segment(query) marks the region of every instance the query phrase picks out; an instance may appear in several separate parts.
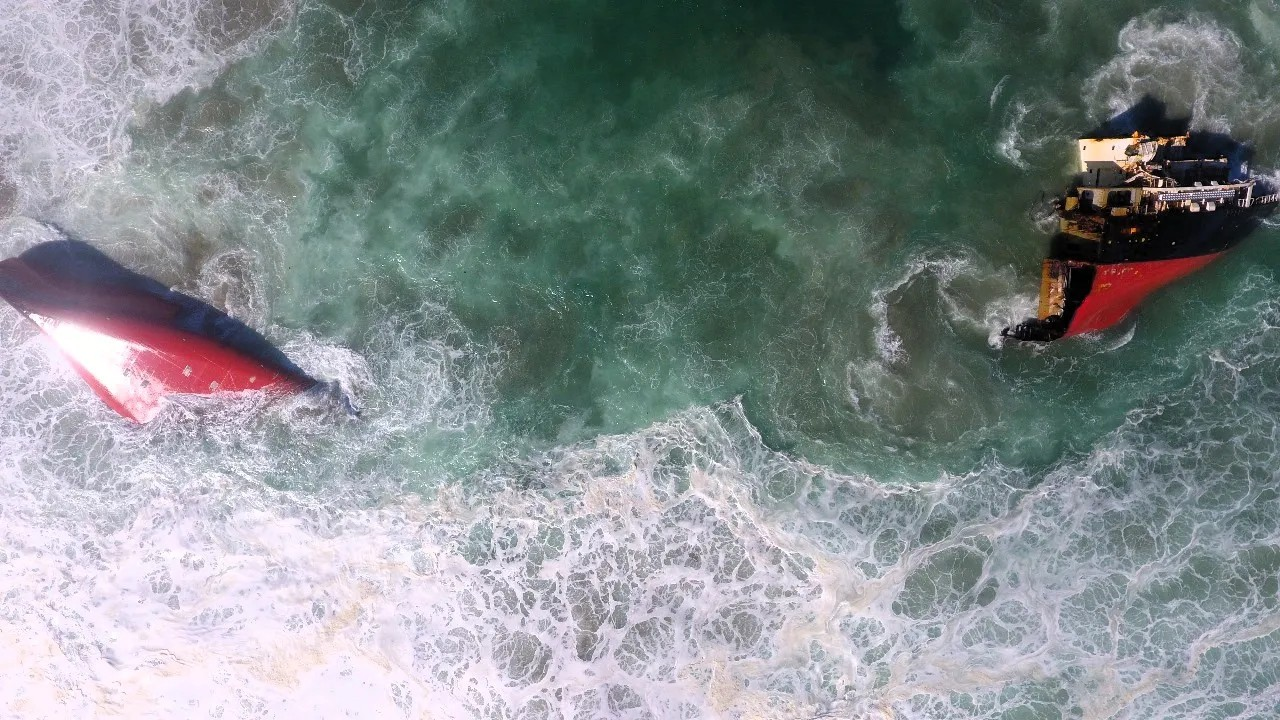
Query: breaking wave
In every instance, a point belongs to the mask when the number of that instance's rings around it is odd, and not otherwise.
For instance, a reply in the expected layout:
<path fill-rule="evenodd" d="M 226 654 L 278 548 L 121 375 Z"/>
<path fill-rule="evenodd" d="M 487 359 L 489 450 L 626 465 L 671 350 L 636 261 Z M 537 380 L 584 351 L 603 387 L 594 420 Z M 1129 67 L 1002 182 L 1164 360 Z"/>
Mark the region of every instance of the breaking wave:
<path fill-rule="evenodd" d="M 1249 95 L 1243 76 L 1242 43 L 1238 36 L 1209 17 L 1195 14 L 1174 21 L 1166 11 L 1156 10 L 1135 18 L 1127 23 L 1118 36 L 1119 54 L 1090 77 L 1085 86 L 1088 105 L 1102 118 L 1124 111 L 1146 95 L 1160 97 L 1175 112 L 1190 112 L 1195 127 L 1224 132 L 1231 131 L 1228 110 Z"/>

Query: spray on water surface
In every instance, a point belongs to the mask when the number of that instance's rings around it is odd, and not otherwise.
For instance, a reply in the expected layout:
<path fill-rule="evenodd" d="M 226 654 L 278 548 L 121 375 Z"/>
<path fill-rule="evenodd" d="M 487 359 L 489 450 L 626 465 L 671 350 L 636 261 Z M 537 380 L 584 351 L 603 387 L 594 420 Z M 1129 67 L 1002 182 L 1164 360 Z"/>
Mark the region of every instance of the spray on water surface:
<path fill-rule="evenodd" d="M 226 0 L 0 0 L 0 249 L 6 257 L 49 237 L 30 217 L 56 222 L 128 265 L 217 304 L 266 334 L 316 377 L 337 379 L 365 411 L 347 423 L 316 401 L 184 403 L 141 430 L 118 421 L 14 313 L 0 313 L 0 650 L 0 713 L 10 717 L 809 718 L 1269 718 L 1280 715 L 1280 305 L 1274 228 L 1266 228 L 1224 261 L 1162 294 L 1118 332 L 1036 350 L 999 345 L 994 331 L 1030 311 L 1049 216 L 1040 199 L 1068 177 L 1074 135 L 1148 93 L 1257 147 L 1256 166 L 1280 168 L 1280 7 L 1272 0 L 1089 3 L 1068 1 L 771 3 Z"/>

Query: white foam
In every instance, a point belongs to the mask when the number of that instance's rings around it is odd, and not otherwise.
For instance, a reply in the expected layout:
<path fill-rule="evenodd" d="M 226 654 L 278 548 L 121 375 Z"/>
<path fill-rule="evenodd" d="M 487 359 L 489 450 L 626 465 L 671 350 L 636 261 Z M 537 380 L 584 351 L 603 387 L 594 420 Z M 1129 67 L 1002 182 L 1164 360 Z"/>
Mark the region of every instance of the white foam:
<path fill-rule="evenodd" d="M 904 271 L 897 279 L 873 290 L 869 310 L 875 322 L 875 344 L 878 355 L 886 363 L 900 362 L 907 358 L 901 339 L 892 327 L 889 317 L 889 307 L 899 301 L 898 296 L 913 283 L 925 276 L 935 279 L 943 289 L 959 275 L 970 270 L 971 266 L 967 258 L 953 257 L 920 256 L 912 259 Z"/>
<path fill-rule="evenodd" d="M 1006 112 L 1005 124 L 1001 131 L 996 143 L 997 153 L 1012 164 L 1024 170 L 1029 168 L 1029 164 L 1022 159 L 1022 151 L 1021 147 L 1024 142 L 1021 131 L 1021 125 L 1030 111 L 1029 107 L 1025 103 L 1015 101 L 1010 104 Z M 992 98 L 994 104 L 995 94 Z"/>
<path fill-rule="evenodd" d="M 1156 587 L 1187 572 L 1193 555 L 1264 551 L 1271 535 L 1236 541 L 1269 477 L 1265 472 L 1235 493 L 1234 465 L 1268 459 L 1200 460 L 1223 428 L 1245 433 L 1247 447 L 1280 425 L 1232 402 L 1270 373 L 1245 370 L 1280 363 L 1280 350 L 1268 330 L 1219 353 L 1226 361 L 1205 364 L 1203 383 L 1154 404 L 1202 408 L 1193 423 L 1167 425 L 1171 413 L 1136 413 L 1095 451 L 1036 480 L 994 462 L 921 488 L 889 487 L 871 478 L 842 475 L 765 450 L 737 404 L 688 412 L 638 432 L 521 460 L 420 501 L 399 491 L 392 465 L 349 471 L 384 453 L 361 429 L 311 430 L 275 441 L 203 424 L 165 423 L 140 431 L 96 420 L 60 391 L 30 343 L 14 343 L 23 372 L 0 379 L 16 411 L 6 411 L 0 489 L 0 586 L 11 661 L 27 682 L 0 686 L 0 709 L 30 717 L 117 715 L 286 717 L 348 710 L 360 716 L 519 717 L 520 713 L 611 716 L 916 716 L 929 703 L 964 693 L 992 716 L 1037 702 L 1106 716 L 1188 685 L 1213 684 L 1210 649 L 1266 641 L 1255 623 L 1268 612 L 1260 594 L 1220 612 L 1209 598 L 1180 613 L 1165 612 Z M 344 467 L 326 490 L 272 490 L 273 477 L 324 464 Z M 1036 700 L 1044 682 L 1067 689 L 1067 699 Z M 1165 637 L 1148 628 L 1148 614 L 1178 632 Z M 68 420 L 82 428 L 63 439 Z M 1180 511 L 1197 496 L 1197 514 Z"/>
<path fill-rule="evenodd" d="M 1090 77 L 1085 84 L 1085 99 L 1094 115 L 1108 117 L 1123 112 L 1149 93 L 1167 103 L 1172 113 L 1191 112 L 1194 127 L 1226 132 L 1230 130 L 1228 117 L 1247 95 L 1241 58 L 1242 43 L 1235 34 L 1209 17 L 1193 13 L 1179 18 L 1159 9 L 1139 16 L 1128 22 L 1118 34 L 1119 54 Z"/>
<path fill-rule="evenodd" d="M 128 129 L 136 110 L 146 104 L 162 103 L 183 88 L 207 84 L 230 63 L 253 52 L 272 31 L 280 28 L 291 11 L 288 5 L 267 0 L 230 6 L 158 0 L 146 2 L 81 0 L 52 0 L 10 3 L 2 11 L 5 21 L 0 27 L 0 184 L 11 185 L 16 196 L 0 213 L 47 215 L 51 205 L 72 195 L 87 176 L 118 167 L 130 146 Z"/>
<path fill-rule="evenodd" d="M 1008 80 L 1010 79 L 1011 75 L 1005 75 L 996 84 L 993 89 L 989 99 L 989 107 L 993 109 Z"/>
<path fill-rule="evenodd" d="M 406 499 L 368 510 L 334 498 L 309 499 L 272 492 L 251 478 L 134 467 L 134 490 L 100 497 L 101 507 L 54 496 L 32 504 L 21 499 L 32 478 L 6 471 L 10 489 L 20 492 L 6 508 L 48 521 L 49 502 L 62 509 L 69 522 L 40 532 L 20 522 L 5 525 L 7 562 L 0 589 L 40 627 L 18 659 L 32 681 L 0 690 L 0 706 L 52 717 L 60 689 L 80 698 L 82 711 L 172 715 L 248 708 L 272 718 L 349 705 L 362 715 L 472 717 L 487 711 L 508 717 L 522 707 L 593 707 L 595 716 L 636 703 L 671 714 L 721 703 L 726 709 L 808 704 L 747 687 L 788 608 L 798 600 L 796 575 L 752 524 L 744 495 L 719 477 L 679 467 L 691 485 L 673 494 L 670 477 L 651 478 L 662 461 L 664 434 L 684 435 L 711 417 L 697 416 L 647 433 L 656 456 L 631 439 L 605 439 L 604 448 L 564 457 L 554 471 L 567 482 L 548 497 L 512 490 L 479 504 L 455 495 L 426 506 Z M 635 467 L 619 476 L 598 475 L 590 468 L 618 450 L 635 456 Z M 66 659 L 58 665 L 44 661 L 50 651 Z M 325 508 L 318 517 L 308 511 L 316 500 Z M 123 515 L 132 520 L 108 530 Z"/>
<path fill-rule="evenodd" d="M 1001 333 L 1002 329 L 1011 327 L 1031 317 L 1035 317 L 1038 309 L 1036 298 L 1029 292 L 1009 294 L 992 299 L 983 309 L 981 325 L 988 329 L 987 345 L 994 349 L 1002 349 L 1006 343 Z M 1008 272 L 1013 276 L 1012 269 Z"/>

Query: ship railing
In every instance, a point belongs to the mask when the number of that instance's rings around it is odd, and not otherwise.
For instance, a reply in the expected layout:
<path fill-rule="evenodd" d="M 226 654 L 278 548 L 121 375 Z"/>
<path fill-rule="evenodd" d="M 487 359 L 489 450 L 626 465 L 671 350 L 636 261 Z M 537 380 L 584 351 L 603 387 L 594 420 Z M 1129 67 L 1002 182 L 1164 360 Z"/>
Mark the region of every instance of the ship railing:
<path fill-rule="evenodd" d="M 1194 191 L 1161 193 L 1154 196 L 1157 202 L 1169 203 L 1190 201 L 1197 202 L 1205 202 L 1224 201 L 1234 199 L 1237 194 L 1234 190 L 1223 190 L 1221 191 Z"/>
<path fill-rule="evenodd" d="M 1280 193 L 1275 193 L 1269 195 L 1254 197 L 1250 199 L 1240 201 L 1240 207 L 1250 207 L 1259 204 L 1268 204 L 1280 202 Z"/>
<path fill-rule="evenodd" d="M 1214 184 L 1206 186 L 1199 185 L 1168 188 L 1148 188 L 1144 191 L 1157 202 L 1210 201 L 1228 200 L 1236 198 L 1241 191 L 1246 190 L 1250 185 L 1246 183 L 1225 185 Z"/>

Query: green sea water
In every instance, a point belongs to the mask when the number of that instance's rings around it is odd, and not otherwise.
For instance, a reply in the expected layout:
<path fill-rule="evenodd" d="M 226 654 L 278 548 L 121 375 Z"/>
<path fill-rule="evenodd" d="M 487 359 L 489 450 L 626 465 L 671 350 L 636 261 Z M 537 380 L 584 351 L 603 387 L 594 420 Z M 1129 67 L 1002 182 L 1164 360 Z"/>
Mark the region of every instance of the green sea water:
<path fill-rule="evenodd" d="M 7 251 L 43 238 L 32 218 L 52 220 L 130 265 L 216 303 L 261 330 L 315 376 L 338 380 L 364 414 L 348 422 L 321 401 L 180 404 L 147 428 L 122 427 L 15 317 L 5 319 L 0 436 L 10 529 L 0 555 L 4 632 L 38 637 L 10 648 L 33 680 L 0 698 L 18 716 L 140 716 L 184 717 L 795 718 L 1267 718 L 1280 716 L 1280 285 L 1276 227 L 1265 226 L 1225 260 L 1154 297 L 1115 331 L 1040 347 L 1001 343 L 998 329 L 1033 313 L 1040 266 L 1055 221 L 1047 201 L 1071 176 L 1073 138 L 1146 95 L 1255 146 L 1255 173 L 1280 168 L 1280 9 L 1273 0 L 1178 2 L 582 2 L 259 2 L 15 5 L 0 50 L 16 70 L 0 72 L 0 198 Z"/>
<path fill-rule="evenodd" d="M 1006 354 L 991 341 L 991 328 L 1024 312 L 1044 243 L 1044 193 L 1056 192 L 1070 172 L 1069 137 L 1140 90 L 1161 89 L 1179 110 L 1242 111 L 1250 136 L 1267 134 L 1266 91 L 1275 55 L 1234 48 L 1235 77 L 1178 64 L 1147 82 L 1115 59 L 1117 34 L 1132 19 L 1158 33 L 1163 19 L 1176 27 L 1161 43 L 1191 59 L 1226 29 L 1119 4 L 1101 13 L 1086 5 L 992 7 L 984 11 L 949 7 L 839 4 L 802 11 L 672 3 L 613 8 L 555 2 L 539 9 L 490 11 L 471 6 L 300 8 L 295 36 L 232 68 L 209 90 L 174 99 L 133 136 L 157 182 L 196 184 L 211 173 L 258 174 L 288 219 L 271 230 L 274 306 L 281 321 L 365 350 L 370 329 L 390 315 L 448 315 L 483 351 L 502 354 L 484 435 L 545 445 L 640 428 L 677 410 L 739 398 L 770 446 L 841 467 L 920 480 L 966 467 L 986 455 L 1041 467 L 1070 449 L 1085 450 L 1157 382 L 1187 376 L 1189 358 L 1173 358 L 1186 333 L 1157 333 L 1101 363 L 1084 361 L 1097 347 Z M 180 221 L 192 225 L 237 222 L 197 201 Z M 1234 109 L 1221 102 L 1232 83 L 1246 102 Z M 1168 363 L 1167 373 L 1136 378 L 1133 369 Z M 199 171 L 174 166 L 174 155 L 199 159 Z M 245 227 L 236 241 L 255 247 L 262 240 Z"/>

